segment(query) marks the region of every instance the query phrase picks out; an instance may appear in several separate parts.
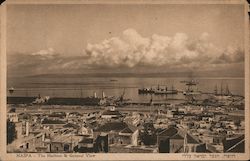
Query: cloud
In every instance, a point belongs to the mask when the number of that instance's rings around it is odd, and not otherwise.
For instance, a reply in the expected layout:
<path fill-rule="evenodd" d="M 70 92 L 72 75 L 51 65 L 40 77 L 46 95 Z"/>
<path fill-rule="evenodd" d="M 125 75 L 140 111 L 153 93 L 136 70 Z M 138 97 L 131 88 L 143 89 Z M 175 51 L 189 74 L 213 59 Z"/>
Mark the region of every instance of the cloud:
<path fill-rule="evenodd" d="M 205 32 L 195 39 L 191 39 L 187 34 L 183 33 L 177 33 L 172 37 L 155 34 L 149 37 L 144 37 L 137 32 L 136 30 L 132 29 L 128 29 L 123 32 L 122 37 L 114 37 L 105 40 L 99 43 L 93 44 L 88 44 L 86 48 L 86 52 L 84 54 L 87 58 L 86 60 L 90 65 L 98 67 L 128 67 L 130 68 L 138 66 L 164 66 L 180 64 L 188 64 L 191 66 L 196 66 L 200 64 L 207 63 L 228 63 L 239 62 L 244 60 L 244 56 L 243 52 L 239 50 L 235 50 L 230 47 L 223 52 L 223 49 L 217 47 L 209 41 L 209 34 Z"/>
<path fill-rule="evenodd" d="M 244 62 L 244 53 L 240 48 L 236 47 L 228 46 L 230 47 L 228 47 L 215 59 L 213 61 L 214 64 L 218 64 L 235 63 Z"/>
<path fill-rule="evenodd" d="M 42 59 L 47 60 L 45 59 L 50 59 L 57 55 L 54 50 L 53 48 L 47 48 L 49 49 L 41 50 L 37 52 L 32 53 L 31 56 L 37 56 L 41 58 Z"/>
<path fill-rule="evenodd" d="M 8 69 L 9 73 L 14 73 L 28 75 L 44 73 L 58 73 L 65 72 L 76 73 L 101 71 L 116 72 L 132 72 L 158 72 L 177 71 L 195 69 L 203 70 L 220 68 L 231 64 L 232 66 L 237 63 L 243 64 L 244 60 L 244 54 L 243 50 L 236 46 L 229 46 L 224 49 L 216 46 L 211 42 L 209 33 L 204 32 L 198 38 L 190 38 L 186 33 L 177 33 L 171 37 L 157 34 L 154 34 L 148 37 L 144 37 L 135 30 L 133 29 L 126 29 L 120 37 L 114 37 L 106 39 L 99 43 L 94 44 L 88 43 L 82 55 L 77 56 L 63 55 L 57 52 L 52 48 L 45 49 L 29 54 L 16 54 L 18 55 L 8 57 Z"/>

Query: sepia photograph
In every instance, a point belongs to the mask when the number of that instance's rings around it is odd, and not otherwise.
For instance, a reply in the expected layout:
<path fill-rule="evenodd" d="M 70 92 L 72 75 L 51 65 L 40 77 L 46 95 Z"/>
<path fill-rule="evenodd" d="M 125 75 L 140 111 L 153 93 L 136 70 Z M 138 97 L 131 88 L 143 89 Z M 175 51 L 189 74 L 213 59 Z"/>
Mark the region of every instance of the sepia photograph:
<path fill-rule="evenodd" d="M 5 155 L 13 155 L 18 159 L 32 159 L 32 155 L 42 157 L 45 153 L 48 160 L 62 156 L 79 156 L 83 153 L 96 156 L 106 153 L 110 156 L 124 154 L 130 159 L 139 154 L 143 158 L 147 158 L 146 154 L 150 154 L 157 160 L 158 155 L 164 158 L 176 155 L 184 159 L 193 159 L 186 156 L 203 154 L 209 161 L 213 154 L 232 160 L 238 157 L 249 158 L 249 73 L 248 24 L 248 6 L 247 1 L 241 0 L 229 1 L 225 0 L 207 1 L 198 2 L 194 1 L 178 3 L 174 1 L 107 1 L 56 1 L 52 3 L 45 1 L 23 1 L 23 3 L 12 0 L 6 2 L 1 16 L 4 17 L 1 27 L 2 44 L 1 49 L 1 80 L 1 104 L 1 142 Z"/>

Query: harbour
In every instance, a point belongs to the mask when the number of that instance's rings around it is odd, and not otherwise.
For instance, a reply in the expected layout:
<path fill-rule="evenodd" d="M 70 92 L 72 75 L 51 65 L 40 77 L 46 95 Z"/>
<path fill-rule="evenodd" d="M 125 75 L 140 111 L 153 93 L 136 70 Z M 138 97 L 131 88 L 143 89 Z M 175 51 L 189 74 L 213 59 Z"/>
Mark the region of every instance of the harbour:
<path fill-rule="evenodd" d="M 140 160 L 165 160 L 173 157 L 178 160 L 187 159 L 195 159 L 213 155 L 224 156 L 220 158 L 205 158 L 209 159 L 235 159 L 237 158 L 226 158 L 227 154 L 233 154 L 241 159 L 245 159 L 247 155 L 248 131 L 249 120 L 247 117 L 249 96 L 245 93 L 249 83 L 247 66 L 245 30 L 244 13 L 247 7 L 243 2 L 211 4 L 197 2 L 188 4 L 184 3 L 153 2 L 149 0 L 138 0 L 138 2 L 103 2 L 80 2 L 63 5 L 63 3 L 32 5 L 8 2 L 3 12 L 7 12 L 3 24 L 6 28 L 3 41 L 3 64 L 7 67 L 2 69 L 6 82 L 0 85 L 5 91 L 2 96 L 3 108 L 4 137 L 4 160 L 14 156 L 26 157 L 33 153 L 57 159 L 62 156 L 66 159 L 79 159 L 84 156 L 99 160 L 99 156 L 113 160 L 102 153 L 115 153 L 116 160 L 122 155 L 134 160 L 138 159 L 137 154 L 142 153 L 147 155 L 140 155 Z M 155 153 L 170 153 L 165 155 L 155 155 Z"/>

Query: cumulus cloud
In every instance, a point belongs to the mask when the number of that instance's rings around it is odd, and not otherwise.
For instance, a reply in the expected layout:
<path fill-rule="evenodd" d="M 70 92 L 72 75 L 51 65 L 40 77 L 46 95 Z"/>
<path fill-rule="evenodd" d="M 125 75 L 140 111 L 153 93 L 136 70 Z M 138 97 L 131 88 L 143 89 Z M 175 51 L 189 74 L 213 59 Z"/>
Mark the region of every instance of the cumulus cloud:
<path fill-rule="evenodd" d="M 144 37 L 137 32 L 136 30 L 132 29 L 128 29 L 123 32 L 121 37 L 113 37 L 96 44 L 87 44 L 86 50 L 84 54 L 87 58 L 86 60 L 89 64 L 94 66 L 117 67 L 122 66 L 126 67 L 145 66 L 163 66 L 181 64 L 185 64 L 195 65 L 205 63 L 229 63 L 242 61 L 244 60 L 244 56 L 243 52 L 239 50 L 235 50 L 230 47 L 223 51 L 223 49 L 216 47 L 213 43 L 209 42 L 209 34 L 205 32 L 195 39 L 191 39 L 187 34 L 183 33 L 177 33 L 172 37 L 155 34 L 149 37 Z"/>
<path fill-rule="evenodd" d="M 47 60 L 45 59 L 50 59 L 57 55 L 54 50 L 53 48 L 49 48 L 47 49 L 41 50 L 37 52 L 32 53 L 31 55 L 34 56 L 38 56 L 42 59 Z"/>
<path fill-rule="evenodd" d="M 220 64 L 221 63 L 234 63 L 243 62 L 244 60 L 244 53 L 240 48 L 229 46 L 229 48 L 228 46 L 220 56 L 216 59 L 215 59 L 214 63 Z"/>
<path fill-rule="evenodd" d="M 203 32 L 199 37 L 191 38 L 186 33 L 177 33 L 171 37 L 157 34 L 150 35 L 148 38 L 141 35 L 134 29 L 126 29 L 120 37 L 114 37 L 106 39 L 99 43 L 93 44 L 89 43 L 85 48 L 83 54 L 78 56 L 66 56 L 56 52 L 53 48 L 44 49 L 30 54 L 18 54 L 14 56 L 8 57 L 8 70 L 12 73 L 32 74 L 44 73 L 73 72 L 77 73 L 86 72 L 106 71 L 115 72 L 132 72 L 130 71 L 139 72 L 156 72 L 179 71 L 185 69 L 190 70 L 196 69 L 203 70 L 221 68 L 228 65 L 243 64 L 244 60 L 244 54 L 243 50 L 236 46 L 229 46 L 224 49 L 214 45 L 210 40 L 210 36 L 209 33 Z"/>
<path fill-rule="evenodd" d="M 56 52 L 53 48 L 49 48 L 47 49 L 39 50 L 39 51 L 27 54 L 16 54 L 9 57 L 8 58 L 8 71 L 14 75 L 18 74 L 25 75 L 39 74 L 46 73 L 74 72 L 78 72 L 83 69 L 87 68 L 84 64 L 83 57 L 81 56 L 66 56 Z"/>

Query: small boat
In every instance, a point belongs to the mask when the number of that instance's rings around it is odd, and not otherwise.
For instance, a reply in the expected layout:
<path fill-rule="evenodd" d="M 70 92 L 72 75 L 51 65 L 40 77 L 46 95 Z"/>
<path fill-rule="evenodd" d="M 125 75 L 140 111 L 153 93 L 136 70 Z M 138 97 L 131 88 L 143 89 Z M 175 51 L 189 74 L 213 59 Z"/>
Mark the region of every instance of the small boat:
<path fill-rule="evenodd" d="M 112 79 L 109 81 L 114 82 L 119 81 L 115 79 Z"/>
<path fill-rule="evenodd" d="M 14 88 L 12 87 L 8 89 L 8 90 L 11 95 L 14 91 Z"/>

